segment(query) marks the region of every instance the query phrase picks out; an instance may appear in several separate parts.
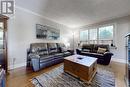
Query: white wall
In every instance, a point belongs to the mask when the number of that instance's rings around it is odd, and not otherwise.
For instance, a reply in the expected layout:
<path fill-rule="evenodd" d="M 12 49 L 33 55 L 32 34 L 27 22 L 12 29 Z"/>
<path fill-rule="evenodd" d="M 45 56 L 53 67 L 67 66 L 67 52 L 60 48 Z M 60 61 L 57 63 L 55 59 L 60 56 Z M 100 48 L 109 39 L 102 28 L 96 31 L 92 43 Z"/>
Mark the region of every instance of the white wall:
<path fill-rule="evenodd" d="M 75 32 L 74 35 L 74 45 L 76 49 L 79 42 L 79 33 L 80 29 L 71 29 L 67 27 L 48 20 L 43 18 L 42 16 L 37 15 L 37 14 L 32 12 L 25 9 L 20 8 L 16 8 L 16 11 L 14 17 L 12 17 L 9 19 L 8 28 L 8 59 L 9 69 L 15 68 L 26 65 L 26 59 L 27 57 L 26 52 L 27 48 L 29 48 L 30 43 L 41 42 L 69 42 L 71 46 L 69 47 L 73 48 L 73 32 Z M 113 23 L 116 24 L 116 30 L 115 43 L 117 47 L 116 51 L 115 49 L 111 50 L 114 54 L 113 59 L 115 59 L 117 61 L 122 61 L 126 58 L 125 45 L 125 40 L 124 36 L 129 32 L 130 32 L 130 16 L 126 17 L 120 18 L 119 19 L 115 19 L 108 21 L 102 22 L 87 26 L 84 26 L 84 28 L 92 27 L 101 25 Z M 57 41 L 46 40 L 36 39 L 36 26 L 35 26 L 37 23 L 45 25 L 49 25 L 54 27 L 60 29 L 61 33 L 61 39 Z M 14 57 L 15 59 L 14 63 L 13 64 Z"/>
<path fill-rule="evenodd" d="M 8 26 L 8 63 L 9 69 L 15 68 L 26 65 L 26 60 L 27 56 L 26 52 L 27 48 L 29 48 L 30 43 L 41 42 L 64 42 L 64 41 L 65 36 L 68 42 L 70 40 L 68 39 L 70 35 L 68 34 L 70 33 L 68 33 L 70 29 L 67 27 L 56 23 L 43 18 L 43 17 L 40 16 L 32 12 L 25 9 L 20 8 L 16 8 L 16 11 L 14 16 L 9 19 Z M 40 24 L 47 25 L 54 27 L 58 29 L 60 29 L 61 36 L 60 40 L 57 41 L 49 40 L 36 39 L 36 24 Z M 15 57 L 15 61 L 14 59 Z"/>
<path fill-rule="evenodd" d="M 115 39 L 114 42 L 115 40 L 115 44 L 117 48 L 118 49 L 111 49 L 111 53 L 112 51 L 114 53 L 114 57 L 113 55 L 112 60 L 120 62 L 125 62 L 126 56 L 126 49 L 125 44 L 126 46 L 125 42 L 126 40 L 125 39 L 125 35 L 129 33 L 130 33 L 130 16 L 126 16 L 126 17 L 119 18 L 111 20 L 98 23 L 97 23 L 90 25 L 81 27 L 77 29 L 78 33 L 75 38 L 78 44 L 79 40 L 79 34 L 78 36 L 80 30 L 81 31 L 83 29 L 90 29 L 90 28 L 102 26 L 102 25 L 113 24 L 115 25 L 115 37 L 114 35 Z M 75 49 L 77 45 L 76 43 L 75 47 Z"/>

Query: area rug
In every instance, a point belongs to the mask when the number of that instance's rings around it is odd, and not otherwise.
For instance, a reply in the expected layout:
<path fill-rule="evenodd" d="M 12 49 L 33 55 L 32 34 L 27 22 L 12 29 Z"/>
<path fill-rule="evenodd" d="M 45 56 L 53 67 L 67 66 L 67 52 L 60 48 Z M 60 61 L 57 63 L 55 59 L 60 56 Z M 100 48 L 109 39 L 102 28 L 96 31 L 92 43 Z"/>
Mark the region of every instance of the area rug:
<path fill-rule="evenodd" d="M 114 74 L 110 68 L 106 68 L 101 66 L 98 66 L 96 75 L 95 76 L 92 81 L 92 83 L 93 84 L 89 85 L 82 81 L 77 78 L 74 77 L 66 73 L 64 73 L 63 69 L 63 65 L 60 66 L 46 73 L 40 75 L 32 79 L 32 83 L 36 86 L 34 87 L 115 87 L 115 79 Z"/>

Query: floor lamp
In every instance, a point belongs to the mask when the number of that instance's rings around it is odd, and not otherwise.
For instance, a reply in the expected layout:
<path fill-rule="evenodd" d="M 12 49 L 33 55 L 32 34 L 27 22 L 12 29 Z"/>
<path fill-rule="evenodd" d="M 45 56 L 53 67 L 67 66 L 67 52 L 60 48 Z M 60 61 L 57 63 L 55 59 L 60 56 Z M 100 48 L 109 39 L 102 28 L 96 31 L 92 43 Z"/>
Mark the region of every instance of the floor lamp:
<path fill-rule="evenodd" d="M 75 48 L 74 45 L 75 47 L 74 42 L 74 31 L 73 33 L 73 50 L 75 50 Z"/>

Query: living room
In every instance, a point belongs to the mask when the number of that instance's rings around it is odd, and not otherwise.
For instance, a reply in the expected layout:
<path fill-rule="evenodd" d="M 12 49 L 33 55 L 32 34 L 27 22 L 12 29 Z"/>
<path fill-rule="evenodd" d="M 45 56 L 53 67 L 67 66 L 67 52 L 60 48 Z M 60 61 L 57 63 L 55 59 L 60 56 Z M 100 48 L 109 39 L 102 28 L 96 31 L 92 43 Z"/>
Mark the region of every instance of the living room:
<path fill-rule="evenodd" d="M 115 1 L 111 0 L 98 0 L 100 1 L 92 0 L 55 0 L 51 1 L 47 0 L 38 0 L 40 1 L 32 0 L 8 0 L 12 1 L 14 9 L 12 14 L 5 13 L 0 15 L 1 22 L 3 19 L 7 29 L 5 31 L 4 38 L 6 37 L 4 44 L 4 46 L 7 45 L 6 50 L 8 51 L 4 54 L 7 54 L 5 66 L 3 65 L 6 71 L 6 87 L 62 87 L 60 86 L 69 87 L 77 87 L 75 86 L 84 87 L 128 87 L 128 75 L 127 71 L 128 65 L 128 41 L 130 30 L 130 0 L 119 0 Z M 74 63 L 72 72 L 67 72 L 69 65 L 72 66 L 72 63 L 70 63 L 76 56 L 80 62 L 75 63 L 81 65 L 82 62 L 84 66 L 87 66 L 87 68 L 82 66 L 82 68 L 78 66 Z M 43 54 L 44 52 L 44 59 L 48 55 L 51 59 L 47 62 L 40 57 L 35 51 L 41 49 Z M 86 73 L 84 75 L 83 73 L 89 71 L 92 75 L 87 82 L 81 79 L 83 78 L 88 79 Z M 63 76 L 64 78 L 59 77 L 54 78 L 50 78 L 53 74 L 55 77 L 55 72 L 59 74 L 64 72 Z M 94 73 L 92 73 L 90 65 L 94 67 L 93 69 Z M 80 69 L 83 75 L 79 76 Z M 55 59 L 55 63 L 50 62 L 54 59 Z M 76 74 L 72 73 L 73 71 L 77 71 Z M 45 29 L 49 33 L 45 34 Z M 50 39 L 49 34 L 53 35 Z M 65 61 L 69 59 L 69 63 Z M 59 78 L 63 80 L 59 82 Z M 44 76 L 50 76 L 47 78 Z M 69 79 L 66 79 L 68 75 Z M 59 73 L 57 69 L 59 69 Z M 5 87 L 5 85 L 1 86 Z M 73 82 L 72 77 L 74 80 Z"/>

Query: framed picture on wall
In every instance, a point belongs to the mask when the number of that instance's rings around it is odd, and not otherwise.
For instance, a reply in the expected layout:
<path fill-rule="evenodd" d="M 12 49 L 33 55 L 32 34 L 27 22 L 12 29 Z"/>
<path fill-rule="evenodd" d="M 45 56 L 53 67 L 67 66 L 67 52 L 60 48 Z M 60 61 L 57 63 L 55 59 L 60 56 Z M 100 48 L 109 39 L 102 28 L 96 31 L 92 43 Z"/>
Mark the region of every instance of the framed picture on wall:
<path fill-rule="evenodd" d="M 38 24 L 36 24 L 36 38 L 41 39 L 45 39 L 54 40 L 58 40 L 60 37 L 60 30 L 58 29 L 56 29 L 52 27 L 44 25 Z"/>

